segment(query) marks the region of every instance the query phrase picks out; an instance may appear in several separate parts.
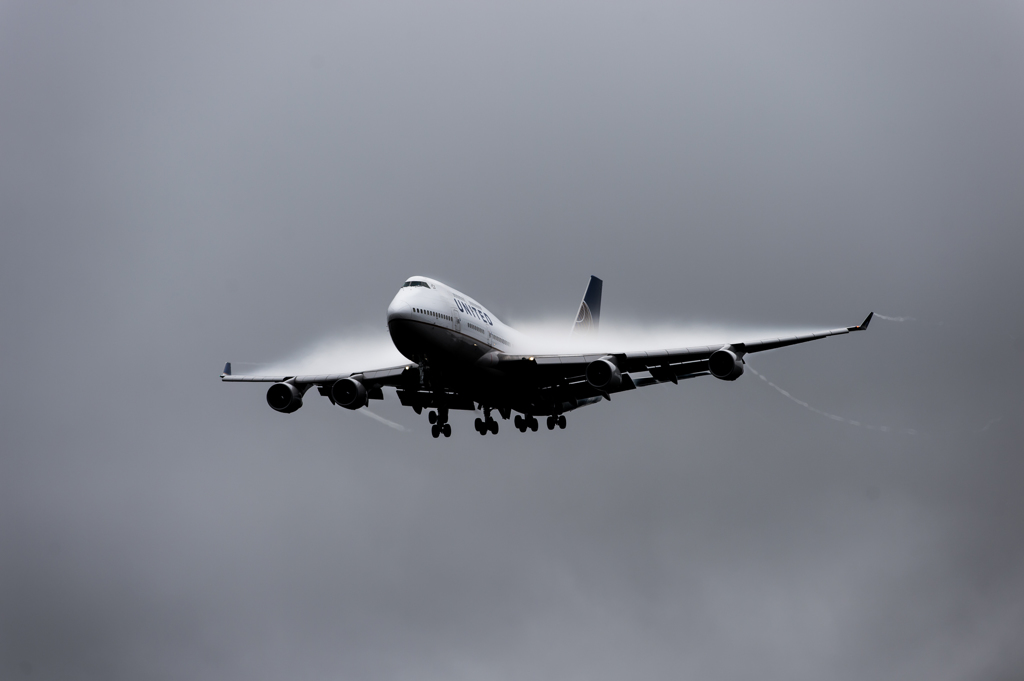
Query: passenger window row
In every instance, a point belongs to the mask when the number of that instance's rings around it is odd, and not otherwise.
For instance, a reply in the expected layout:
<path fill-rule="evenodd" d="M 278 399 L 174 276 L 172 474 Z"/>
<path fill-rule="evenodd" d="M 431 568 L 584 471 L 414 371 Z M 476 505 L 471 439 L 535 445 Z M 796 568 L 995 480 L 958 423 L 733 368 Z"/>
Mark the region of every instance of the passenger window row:
<path fill-rule="evenodd" d="M 455 321 L 451 316 L 438 313 L 429 310 L 414 308 L 415 312 L 440 319 L 443 319 L 449 321 Z"/>

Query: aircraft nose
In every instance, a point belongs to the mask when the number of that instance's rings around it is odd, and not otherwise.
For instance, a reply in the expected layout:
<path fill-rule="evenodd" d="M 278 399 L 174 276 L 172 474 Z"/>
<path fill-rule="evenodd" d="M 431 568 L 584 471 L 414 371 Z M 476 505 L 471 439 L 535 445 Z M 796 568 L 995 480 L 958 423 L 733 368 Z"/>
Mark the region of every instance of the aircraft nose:
<path fill-rule="evenodd" d="M 409 318 L 412 313 L 412 306 L 408 303 L 401 299 L 404 297 L 398 294 L 391 302 L 388 307 L 387 314 L 387 319 L 389 322 L 395 319 L 402 319 Z"/>

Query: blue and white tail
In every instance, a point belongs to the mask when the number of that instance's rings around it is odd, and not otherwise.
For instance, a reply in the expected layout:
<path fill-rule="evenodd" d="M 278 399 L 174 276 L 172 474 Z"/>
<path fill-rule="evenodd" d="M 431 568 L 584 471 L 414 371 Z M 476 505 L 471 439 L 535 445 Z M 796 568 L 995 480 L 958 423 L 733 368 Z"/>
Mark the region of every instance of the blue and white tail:
<path fill-rule="evenodd" d="M 591 276 L 590 281 L 580 306 L 573 328 L 571 333 L 596 333 L 599 327 L 601 304 L 603 281 L 595 276 Z"/>

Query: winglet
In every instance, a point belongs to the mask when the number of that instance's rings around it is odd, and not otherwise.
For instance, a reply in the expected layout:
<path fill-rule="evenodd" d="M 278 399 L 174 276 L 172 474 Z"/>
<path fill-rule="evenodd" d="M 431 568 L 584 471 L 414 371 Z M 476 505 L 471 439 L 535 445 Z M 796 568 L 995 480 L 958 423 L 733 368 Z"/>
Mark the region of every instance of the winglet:
<path fill-rule="evenodd" d="M 872 310 L 869 314 L 861 324 L 857 326 L 848 328 L 850 331 L 861 330 L 866 330 L 874 314 Z"/>
<path fill-rule="evenodd" d="M 222 375 L 223 376 L 229 376 L 232 374 L 231 363 L 228 361 L 225 365 Z"/>

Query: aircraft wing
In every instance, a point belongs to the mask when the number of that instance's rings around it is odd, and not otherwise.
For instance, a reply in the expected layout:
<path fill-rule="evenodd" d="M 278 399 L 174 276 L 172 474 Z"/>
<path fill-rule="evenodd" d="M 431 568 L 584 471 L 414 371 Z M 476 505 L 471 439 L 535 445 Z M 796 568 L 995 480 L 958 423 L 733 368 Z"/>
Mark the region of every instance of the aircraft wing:
<path fill-rule="evenodd" d="M 232 375 L 229 362 L 220 378 L 225 382 L 269 382 L 274 383 L 286 381 L 301 384 L 331 385 L 340 379 L 349 377 L 356 378 L 365 383 L 367 387 L 398 386 L 403 385 L 409 377 L 410 372 L 418 375 L 419 365 L 414 363 L 382 369 L 350 373 L 303 375 Z"/>
<path fill-rule="evenodd" d="M 522 411 L 561 405 L 560 409 L 571 409 L 606 398 L 611 394 L 659 383 L 672 382 L 712 374 L 725 380 L 733 380 L 742 374 L 742 358 L 748 354 L 867 329 L 873 312 L 859 325 L 793 336 L 702 346 L 634 352 L 616 352 L 580 355 L 511 355 L 492 352 L 478 360 L 479 367 L 497 371 L 508 379 L 502 389 L 510 402 Z M 362 383 L 367 399 L 383 399 L 382 386 L 394 387 L 402 404 L 414 408 L 418 413 L 424 408 L 475 409 L 472 397 L 447 385 L 443 378 L 430 390 L 417 363 L 352 373 L 296 375 L 232 375 L 229 362 L 220 378 L 226 382 L 258 382 L 291 384 L 278 393 L 284 406 L 270 405 L 279 411 L 290 413 L 301 406 L 301 396 L 315 384 L 320 394 L 336 402 L 332 389 L 339 380 L 349 378 Z M 591 368 L 606 372 L 607 383 L 589 381 L 588 372 Z M 274 399 L 268 391 L 268 401 Z"/>
<path fill-rule="evenodd" d="M 547 386 L 567 396 L 577 397 L 600 396 L 608 397 L 609 393 L 632 389 L 657 383 L 672 382 L 713 373 L 710 364 L 711 356 L 720 350 L 728 350 L 740 363 L 744 355 L 868 329 L 873 314 L 871 312 L 864 321 L 858 325 L 786 337 L 771 338 L 714 345 L 636 352 L 575 355 L 499 355 L 496 363 L 499 370 L 522 381 L 538 386 Z M 603 359 L 614 365 L 621 374 L 621 382 L 604 390 L 595 388 L 586 379 L 587 368 L 594 362 Z M 735 377 L 743 372 L 741 367 Z"/>

